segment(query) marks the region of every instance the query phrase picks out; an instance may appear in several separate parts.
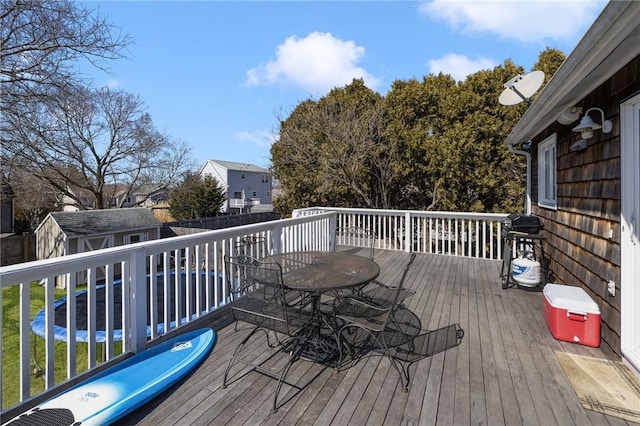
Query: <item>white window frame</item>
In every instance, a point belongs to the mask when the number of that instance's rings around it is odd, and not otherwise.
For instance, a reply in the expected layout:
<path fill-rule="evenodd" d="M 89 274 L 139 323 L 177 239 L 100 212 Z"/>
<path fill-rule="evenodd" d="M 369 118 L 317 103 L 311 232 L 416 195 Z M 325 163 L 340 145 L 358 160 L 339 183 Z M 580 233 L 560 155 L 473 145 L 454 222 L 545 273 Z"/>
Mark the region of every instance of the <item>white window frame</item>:
<path fill-rule="evenodd" d="M 148 233 L 146 232 L 140 232 L 136 233 L 126 234 L 124 237 L 124 243 L 125 245 L 132 244 L 131 240 L 133 236 L 134 237 L 138 237 L 139 241 L 136 242 L 141 242 L 148 241 Z"/>
<path fill-rule="evenodd" d="M 538 144 L 538 205 L 541 207 L 557 210 L 557 135 L 555 133 Z"/>

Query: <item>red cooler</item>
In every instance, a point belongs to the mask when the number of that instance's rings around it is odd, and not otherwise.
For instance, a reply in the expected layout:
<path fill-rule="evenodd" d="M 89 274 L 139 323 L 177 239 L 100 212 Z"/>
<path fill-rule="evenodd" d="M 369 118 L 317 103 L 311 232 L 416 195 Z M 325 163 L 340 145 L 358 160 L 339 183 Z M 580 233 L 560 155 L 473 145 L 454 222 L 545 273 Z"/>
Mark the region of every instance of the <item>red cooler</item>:
<path fill-rule="evenodd" d="M 554 284 L 546 284 L 543 291 L 544 297 L 544 312 L 546 323 L 555 339 L 595 347 L 600 346 L 600 309 L 593 299 L 580 287 Z"/>

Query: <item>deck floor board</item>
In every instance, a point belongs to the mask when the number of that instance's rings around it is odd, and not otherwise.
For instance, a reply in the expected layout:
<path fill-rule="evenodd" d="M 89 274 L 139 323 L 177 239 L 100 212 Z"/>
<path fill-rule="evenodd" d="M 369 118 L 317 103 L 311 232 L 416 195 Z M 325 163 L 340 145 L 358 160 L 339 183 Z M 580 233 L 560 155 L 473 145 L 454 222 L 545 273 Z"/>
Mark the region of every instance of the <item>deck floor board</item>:
<path fill-rule="evenodd" d="M 464 424 L 547 425 L 630 425 L 634 423 L 583 409 L 556 356 L 557 351 L 607 358 L 615 357 L 607 348 L 591 348 L 554 340 L 544 322 L 541 292 L 515 288 L 502 289 L 500 283 L 500 261 L 419 253 L 406 281 L 407 287 L 417 292 L 405 304 L 419 318 L 422 330 L 434 330 L 457 322 L 465 332 L 460 345 L 415 362 L 410 368 L 411 385 L 408 393 L 402 392 L 397 373 L 387 358 L 376 356 L 366 357 L 350 368 L 338 371 L 305 361 L 295 362 L 286 379 L 304 387 L 300 392 L 284 384 L 280 399 L 287 401 L 273 414 L 271 408 L 277 381 L 255 371 L 233 379 L 225 389 L 222 385 L 225 369 L 234 349 L 249 332 L 245 324 L 235 331 L 228 310 L 223 319 L 219 313 L 199 321 L 198 326 L 212 323 L 219 336 L 214 352 L 192 374 L 155 400 L 125 418 L 118 424 L 131 425 L 353 425 L 460 425 Z M 399 278 L 409 254 L 400 251 L 376 250 L 375 259 L 382 268 L 378 281 L 394 285 Z M 277 351 L 269 348 L 263 335 L 248 342 L 254 356 L 268 357 Z M 286 361 L 287 354 L 278 353 L 268 362 L 279 367 Z"/>

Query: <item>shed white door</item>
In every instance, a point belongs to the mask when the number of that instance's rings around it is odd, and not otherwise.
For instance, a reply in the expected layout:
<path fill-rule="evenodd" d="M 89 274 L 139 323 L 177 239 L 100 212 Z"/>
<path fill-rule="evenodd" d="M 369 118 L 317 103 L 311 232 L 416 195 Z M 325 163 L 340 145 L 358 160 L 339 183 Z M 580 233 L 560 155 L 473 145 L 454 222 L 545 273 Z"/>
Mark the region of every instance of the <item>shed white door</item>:
<path fill-rule="evenodd" d="M 79 253 L 113 247 L 114 245 L 114 235 L 107 235 L 103 236 L 80 238 L 78 241 L 78 253 Z M 96 278 L 100 279 L 105 277 L 105 267 L 98 267 L 96 270 Z M 86 283 L 87 277 L 85 270 L 79 274 L 78 280 L 82 283 Z"/>
<path fill-rule="evenodd" d="M 634 366 L 636 370 L 640 372 L 640 94 L 621 105 L 621 284 L 621 350 L 624 357 Z"/>

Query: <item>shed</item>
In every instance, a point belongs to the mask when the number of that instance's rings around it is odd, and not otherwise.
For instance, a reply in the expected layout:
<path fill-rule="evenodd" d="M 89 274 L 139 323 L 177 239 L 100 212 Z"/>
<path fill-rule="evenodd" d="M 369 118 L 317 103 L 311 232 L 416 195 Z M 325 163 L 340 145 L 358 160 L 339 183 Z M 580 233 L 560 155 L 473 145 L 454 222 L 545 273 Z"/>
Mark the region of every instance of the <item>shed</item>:
<path fill-rule="evenodd" d="M 160 238 L 161 222 L 148 210 L 144 208 L 128 208 L 124 209 L 116 209 L 52 212 L 45 218 L 35 231 L 36 237 L 36 255 L 39 260 L 123 245 L 152 240 Z M 65 285 L 58 281 L 58 285 Z"/>
<path fill-rule="evenodd" d="M 601 339 L 639 374 L 640 370 L 640 211 L 640 51 L 640 2 L 610 1 L 576 47 L 563 63 L 508 136 L 506 143 L 515 153 L 529 157 L 530 163 L 528 192 L 531 212 L 541 218 L 544 224 L 553 282 L 582 287 L 598 304 L 602 313 Z M 596 125 L 591 135 L 577 128 L 586 113 Z"/>

